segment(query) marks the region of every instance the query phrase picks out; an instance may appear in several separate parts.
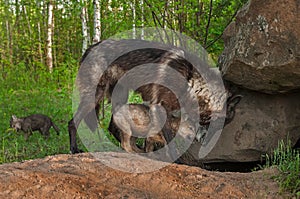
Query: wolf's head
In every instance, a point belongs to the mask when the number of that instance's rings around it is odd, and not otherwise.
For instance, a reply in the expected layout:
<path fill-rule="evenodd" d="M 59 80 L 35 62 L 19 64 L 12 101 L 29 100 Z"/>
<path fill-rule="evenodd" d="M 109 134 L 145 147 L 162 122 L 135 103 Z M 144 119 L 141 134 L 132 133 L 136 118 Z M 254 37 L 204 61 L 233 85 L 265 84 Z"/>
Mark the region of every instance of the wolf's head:
<path fill-rule="evenodd" d="M 23 119 L 18 118 L 14 115 L 13 114 L 10 120 L 10 127 L 16 130 L 17 131 L 21 130 L 22 120 Z"/>

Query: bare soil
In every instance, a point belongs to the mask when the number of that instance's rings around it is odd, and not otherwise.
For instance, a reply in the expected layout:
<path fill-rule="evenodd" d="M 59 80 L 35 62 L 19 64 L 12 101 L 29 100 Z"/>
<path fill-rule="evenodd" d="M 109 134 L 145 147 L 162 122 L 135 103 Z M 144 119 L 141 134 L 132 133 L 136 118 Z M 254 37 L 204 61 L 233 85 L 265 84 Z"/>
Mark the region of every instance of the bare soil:
<path fill-rule="evenodd" d="M 103 198 L 107 199 L 112 198 L 152 198 L 156 199 L 161 198 L 253 198 L 288 198 L 288 195 L 279 194 L 279 187 L 272 177 L 279 172 L 274 169 L 270 169 L 248 173 L 216 172 L 204 170 L 200 168 L 183 165 L 171 164 L 153 172 L 141 173 L 136 173 L 139 165 L 146 165 L 148 169 L 160 164 L 160 162 L 136 158 L 136 160 L 126 153 L 118 153 L 108 152 L 106 153 L 97 153 L 97 158 L 90 154 L 86 153 L 74 155 L 62 155 L 50 156 L 43 159 L 39 159 L 27 161 L 20 163 L 12 163 L 0 165 L 0 176 L 1 180 L 0 189 L 0 198 Z M 108 163 L 115 161 L 125 167 L 132 168 L 132 172 L 126 172 L 110 168 Z"/>

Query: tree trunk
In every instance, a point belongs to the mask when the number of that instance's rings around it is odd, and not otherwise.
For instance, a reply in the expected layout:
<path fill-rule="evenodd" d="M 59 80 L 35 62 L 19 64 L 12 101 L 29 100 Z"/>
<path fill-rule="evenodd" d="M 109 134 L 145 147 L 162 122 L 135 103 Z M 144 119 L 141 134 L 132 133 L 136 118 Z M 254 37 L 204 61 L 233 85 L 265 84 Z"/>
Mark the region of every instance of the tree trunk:
<path fill-rule="evenodd" d="M 164 10 L 163 15 L 164 17 L 163 18 L 162 25 L 163 23 L 163 28 L 166 29 L 167 27 L 167 20 L 169 19 L 168 8 L 169 10 L 168 6 L 169 7 L 168 1 L 165 1 Z"/>
<path fill-rule="evenodd" d="M 141 0 L 141 14 L 142 12 L 141 19 L 141 28 L 142 26 L 141 38 L 143 41 L 144 37 L 144 0 Z"/>
<path fill-rule="evenodd" d="M 37 28 L 38 44 L 38 52 L 39 60 L 41 64 L 44 64 L 43 54 L 42 47 L 42 41 L 41 34 L 42 36 L 41 24 L 40 20 L 37 20 Z M 41 7 L 41 3 L 38 1 L 37 0 L 36 5 L 39 9 Z"/>
<path fill-rule="evenodd" d="M 196 41 L 200 42 L 201 34 L 201 32 L 199 28 L 201 25 L 201 17 L 203 14 L 203 4 L 204 6 L 203 2 L 202 2 L 199 0 L 198 0 L 197 4 L 198 3 L 197 7 L 198 6 L 197 10 L 198 8 L 198 10 L 196 14 L 196 27 L 199 27 L 196 30 Z"/>
<path fill-rule="evenodd" d="M 93 43 L 96 43 L 100 41 L 101 37 L 101 11 L 100 4 L 99 0 L 95 0 L 93 1 L 94 7 L 94 32 Z"/>
<path fill-rule="evenodd" d="M 42 46 L 41 33 L 41 29 L 40 22 L 37 23 L 38 33 L 38 50 L 40 59 L 40 63 L 44 63 L 43 59 Z"/>
<path fill-rule="evenodd" d="M 210 23 L 212 15 L 213 4 L 213 0 L 210 0 L 210 4 L 209 11 L 208 19 L 206 27 L 204 42 L 204 48 L 208 47 L 207 46 L 207 44 L 209 33 Z"/>
<path fill-rule="evenodd" d="M 184 2 L 185 1 L 181 0 L 177 2 L 177 6 L 178 18 L 178 26 L 179 26 L 178 28 L 180 33 L 184 32 Z"/>
<path fill-rule="evenodd" d="M 135 0 L 133 0 L 131 4 L 133 15 L 133 22 L 132 26 L 133 30 L 133 35 L 132 35 L 134 40 L 135 38 L 136 40 L 136 4 Z"/>
<path fill-rule="evenodd" d="M 86 1 L 84 1 L 81 11 L 81 15 L 82 29 L 83 40 L 82 47 L 82 54 L 84 54 L 88 46 L 89 41 L 88 32 L 87 18 L 86 5 Z"/>
<path fill-rule="evenodd" d="M 11 29 L 11 25 L 8 20 L 6 20 L 6 24 L 7 36 L 7 49 L 9 49 L 9 53 L 8 54 L 9 58 L 9 62 L 12 63 L 13 63 L 13 59 L 12 61 L 13 55 L 13 43 Z"/>
<path fill-rule="evenodd" d="M 53 26 L 53 3 L 51 0 L 48 5 L 48 15 L 47 38 L 47 59 L 46 63 L 50 73 L 53 71 L 53 64 L 52 47 L 52 36 L 53 32 L 52 32 L 54 27 Z"/>

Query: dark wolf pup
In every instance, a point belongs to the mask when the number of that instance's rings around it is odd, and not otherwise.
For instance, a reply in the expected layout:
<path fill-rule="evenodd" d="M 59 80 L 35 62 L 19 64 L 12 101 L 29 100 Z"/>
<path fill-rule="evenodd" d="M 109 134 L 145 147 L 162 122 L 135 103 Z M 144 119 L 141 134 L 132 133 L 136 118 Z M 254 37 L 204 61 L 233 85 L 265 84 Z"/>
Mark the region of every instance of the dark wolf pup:
<path fill-rule="evenodd" d="M 21 130 L 25 133 L 24 134 L 26 141 L 30 135 L 31 136 L 33 131 L 38 131 L 46 138 L 48 138 L 50 134 L 49 130 L 52 126 L 57 133 L 58 136 L 59 134 L 59 129 L 52 121 L 48 116 L 41 114 L 34 114 L 27 117 L 18 118 L 14 115 L 11 117 L 10 122 L 10 127 L 16 130 L 17 131 Z"/>

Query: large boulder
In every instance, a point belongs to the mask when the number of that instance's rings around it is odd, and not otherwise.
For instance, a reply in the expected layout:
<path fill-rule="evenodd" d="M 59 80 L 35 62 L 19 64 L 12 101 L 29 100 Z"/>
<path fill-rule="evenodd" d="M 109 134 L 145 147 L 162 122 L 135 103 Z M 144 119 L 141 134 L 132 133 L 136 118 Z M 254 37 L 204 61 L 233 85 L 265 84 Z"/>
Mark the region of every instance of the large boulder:
<path fill-rule="evenodd" d="M 294 146 L 300 136 L 300 93 L 295 93 L 271 95 L 243 89 L 238 92 L 244 96 L 237 106 L 235 116 L 232 122 L 225 126 L 218 141 L 210 153 L 205 157 L 204 162 L 243 162 L 260 161 L 263 155 L 267 153 L 271 153 L 273 149 L 277 148 L 279 140 L 287 141 L 289 138 Z"/>
<path fill-rule="evenodd" d="M 299 16 L 300 5 L 299 0 L 251 0 L 240 11 L 236 16 L 236 20 L 229 25 L 226 29 L 223 36 L 225 44 L 225 49 L 220 57 L 218 64 L 225 79 L 249 89 L 271 93 L 282 93 L 297 89 L 300 89 L 300 53 L 299 49 L 300 43 L 300 14 Z"/>

